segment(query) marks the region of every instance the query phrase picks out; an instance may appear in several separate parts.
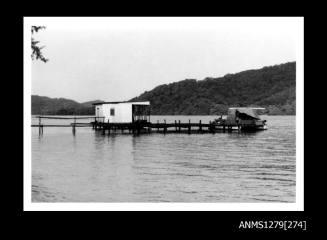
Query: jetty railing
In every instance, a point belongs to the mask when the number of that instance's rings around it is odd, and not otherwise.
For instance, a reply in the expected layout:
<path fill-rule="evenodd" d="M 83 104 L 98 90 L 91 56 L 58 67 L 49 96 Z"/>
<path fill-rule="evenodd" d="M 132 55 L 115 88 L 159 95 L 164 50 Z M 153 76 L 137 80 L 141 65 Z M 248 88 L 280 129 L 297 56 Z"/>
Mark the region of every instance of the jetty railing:
<path fill-rule="evenodd" d="M 39 133 L 40 135 L 43 134 L 43 128 L 46 127 L 72 127 L 72 131 L 74 135 L 76 131 L 76 127 L 91 127 L 92 125 L 91 123 L 87 123 L 77 122 L 78 119 L 94 119 L 94 122 L 102 122 L 104 121 L 104 117 L 91 116 L 81 117 L 74 116 L 72 117 L 44 116 L 35 116 L 33 117 L 38 119 L 38 124 L 33 124 L 30 126 L 34 127 L 38 127 L 39 129 Z M 41 119 L 65 120 L 73 120 L 73 122 L 67 125 L 68 124 L 43 124 Z"/>

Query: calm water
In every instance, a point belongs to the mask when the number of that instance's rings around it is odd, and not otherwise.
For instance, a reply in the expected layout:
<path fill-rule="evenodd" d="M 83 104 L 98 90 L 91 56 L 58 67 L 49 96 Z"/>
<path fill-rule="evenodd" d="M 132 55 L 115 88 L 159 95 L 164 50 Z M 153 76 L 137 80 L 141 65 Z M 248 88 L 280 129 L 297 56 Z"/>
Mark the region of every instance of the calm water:
<path fill-rule="evenodd" d="M 136 136 L 118 133 L 104 136 L 90 128 L 78 128 L 74 137 L 70 128 L 44 128 L 43 136 L 38 136 L 38 128 L 32 128 L 32 201 L 37 202 L 272 202 L 295 202 L 295 116 L 266 116 L 268 124 L 268 130 L 255 133 L 249 133 L 183 134 L 171 133 L 167 134 L 155 133 Z M 153 116 L 150 120 L 154 122 L 165 119 L 168 123 L 178 119 L 182 122 L 194 121 L 210 122 L 215 116 Z M 55 120 L 43 122 L 48 124 L 59 123 Z"/>

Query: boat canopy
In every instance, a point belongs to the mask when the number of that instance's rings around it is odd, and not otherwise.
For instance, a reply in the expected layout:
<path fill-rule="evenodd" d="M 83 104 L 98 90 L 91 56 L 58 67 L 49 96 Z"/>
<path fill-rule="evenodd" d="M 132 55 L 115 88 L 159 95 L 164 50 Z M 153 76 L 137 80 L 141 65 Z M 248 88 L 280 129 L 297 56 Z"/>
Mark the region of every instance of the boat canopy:
<path fill-rule="evenodd" d="M 234 110 L 236 116 L 242 119 L 257 119 L 259 120 L 260 118 L 257 112 L 257 110 L 264 110 L 264 108 L 230 108 L 230 110 Z"/>

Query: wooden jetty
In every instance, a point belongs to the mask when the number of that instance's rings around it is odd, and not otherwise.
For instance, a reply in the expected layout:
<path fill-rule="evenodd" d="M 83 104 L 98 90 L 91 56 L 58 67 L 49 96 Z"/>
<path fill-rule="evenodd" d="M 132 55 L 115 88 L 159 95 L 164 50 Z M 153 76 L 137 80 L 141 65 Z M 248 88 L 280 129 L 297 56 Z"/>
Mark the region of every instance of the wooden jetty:
<path fill-rule="evenodd" d="M 150 122 L 146 121 L 137 121 L 130 123 L 116 123 L 104 122 L 102 117 L 63 117 L 41 116 L 36 116 L 39 120 L 39 124 L 33 124 L 32 127 L 39 127 L 39 135 L 43 134 L 43 127 L 71 127 L 74 135 L 77 127 L 89 127 L 96 131 L 100 131 L 104 134 L 119 133 L 131 133 L 135 134 L 150 133 L 189 133 L 187 134 L 196 133 L 204 133 L 229 132 L 236 130 L 239 131 L 241 130 L 241 125 L 233 124 L 226 124 L 218 123 L 214 121 L 210 121 L 209 123 L 204 123 L 200 120 L 199 122 L 191 122 L 190 118 L 189 121 L 184 123 L 176 120 L 172 123 L 167 123 L 165 119 L 163 122 L 159 122 L 159 120 L 155 123 Z M 73 120 L 73 122 L 69 124 L 62 125 L 58 124 L 42 124 L 42 119 L 54 119 L 69 120 Z M 93 119 L 94 121 L 86 123 L 77 122 L 78 119 Z"/>
<path fill-rule="evenodd" d="M 182 124 L 180 120 L 173 123 L 168 123 L 167 124 L 165 120 L 162 122 L 157 121 L 157 123 L 142 121 L 131 123 L 119 123 L 101 122 L 97 121 L 91 122 L 92 128 L 96 131 L 102 131 L 103 134 L 107 133 L 110 134 L 113 132 L 130 133 L 138 134 L 145 133 L 150 133 L 154 132 L 159 133 L 189 133 L 187 134 L 196 133 L 207 133 L 226 132 L 230 132 L 234 130 L 241 131 L 241 125 L 221 124 L 211 121 L 208 123 L 202 123 L 202 121 L 192 123 L 190 119 L 189 122 L 183 123 Z"/>
<path fill-rule="evenodd" d="M 266 120 L 261 120 L 256 111 L 264 108 L 229 108 L 226 120 L 221 117 L 208 123 L 204 123 L 201 121 L 192 123 L 190 119 L 185 124 L 175 120 L 173 123 L 167 123 L 166 120 L 154 123 L 150 122 L 149 102 L 109 102 L 107 103 L 101 103 L 102 109 L 96 103 L 96 116 L 86 117 L 68 117 L 46 116 L 38 116 L 39 121 L 39 125 L 32 125 L 32 127 L 39 127 L 39 134 L 43 134 L 43 127 L 71 127 L 74 135 L 76 131 L 76 127 L 91 127 L 96 131 L 100 131 L 104 134 L 108 131 L 108 134 L 118 131 L 122 133 L 126 132 L 135 134 L 148 133 L 154 132 L 163 133 L 198 133 L 230 132 L 234 130 L 241 131 L 255 131 L 268 129 L 266 127 Z M 73 120 L 73 122 L 68 125 L 46 125 L 42 124 L 41 119 L 50 119 Z M 77 122 L 78 119 L 92 119 L 93 121 L 86 123 Z M 109 114 L 100 116 L 101 111 L 105 111 Z M 116 109 L 118 113 L 114 113 Z"/>
<path fill-rule="evenodd" d="M 38 127 L 39 129 L 39 135 L 42 135 L 43 133 L 43 128 L 46 127 L 72 127 L 72 131 L 74 135 L 76 132 L 76 127 L 89 127 L 94 126 L 90 123 L 83 123 L 75 122 L 79 119 L 94 119 L 94 122 L 98 122 L 99 119 L 103 119 L 105 117 L 66 117 L 48 116 L 39 116 L 35 117 L 38 118 L 38 124 L 32 124 L 31 127 Z M 73 120 L 73 122 L 67 125 L 61 124 L 44 124 L 42 123 L 42 119 L 46 119 L 65 120 Z"/>

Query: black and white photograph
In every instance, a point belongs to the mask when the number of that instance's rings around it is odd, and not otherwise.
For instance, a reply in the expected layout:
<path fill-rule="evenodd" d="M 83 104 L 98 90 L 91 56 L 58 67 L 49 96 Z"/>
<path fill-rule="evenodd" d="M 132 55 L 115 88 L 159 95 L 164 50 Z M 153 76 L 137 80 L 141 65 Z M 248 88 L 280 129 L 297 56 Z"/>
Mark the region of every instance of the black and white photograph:
<path fill-rule="evenodd" d="M 287 211 L 303 211 L 304 202 L 303 109 L 304 56 L 303 51 L 303 17 L 24 17 L 24 210 L 150 210 Z"/>

